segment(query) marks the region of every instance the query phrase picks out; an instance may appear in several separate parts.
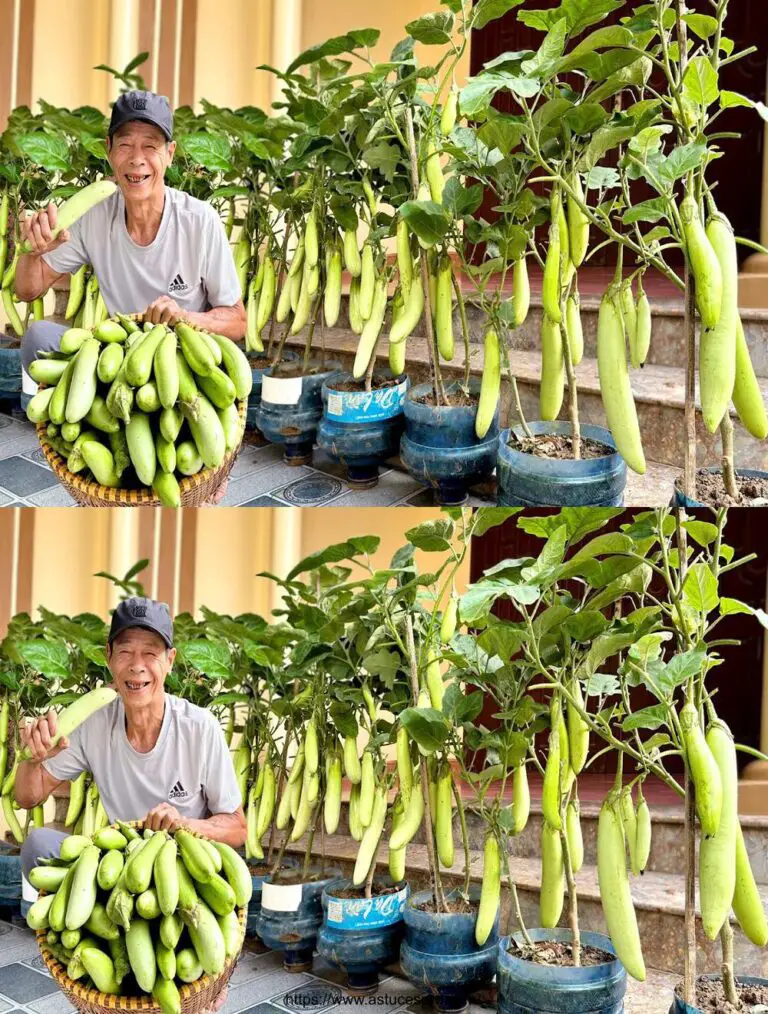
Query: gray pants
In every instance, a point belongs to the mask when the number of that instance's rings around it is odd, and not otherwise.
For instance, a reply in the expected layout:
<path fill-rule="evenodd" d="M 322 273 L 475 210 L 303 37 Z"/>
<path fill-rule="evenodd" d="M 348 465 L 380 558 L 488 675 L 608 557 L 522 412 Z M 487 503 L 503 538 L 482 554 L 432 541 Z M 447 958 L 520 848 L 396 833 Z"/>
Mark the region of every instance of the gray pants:
<path fill-rule="evenodd" d="M 48 827 L 30 828 L 20 851 L 20 855 L 23 875 L 28 879 L 30 871 L 37 865 L 38 858 L 51 858 L 58 857 L 61 843 L 69 834 Z"/>
<path fill-rule="evenodd" d="M 21 354 L 23 368 L 28 371 L 30 365 L 40 352 L 48 352 L 58 350 L 62 334 L 68 329 L 69 325 L 64 325 L 48 320 L 38 320 L 30 323 L 22 339 Z"/>

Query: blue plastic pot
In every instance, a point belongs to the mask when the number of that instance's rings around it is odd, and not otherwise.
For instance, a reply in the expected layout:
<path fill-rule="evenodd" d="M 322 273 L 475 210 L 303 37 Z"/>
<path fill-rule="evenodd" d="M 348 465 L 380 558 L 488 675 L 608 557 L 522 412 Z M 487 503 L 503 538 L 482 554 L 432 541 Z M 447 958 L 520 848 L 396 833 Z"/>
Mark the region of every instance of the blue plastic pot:
<path fill-rule="evenodd" d="M 246 420 L 246 430 L 256 430 L 258 413 L 261 402 L 262 380 L 265 368 L 252 368 L 253 385 L 248 400 Z M 281 361 L 286 362 L 297 362 L 299 359 L 299 354 L 292 350 L 283 350 L 281 357 Z"/>
<path fill-rule="evenodd" d="M 435 489 L 437 502 L 443 505 L 459 505 L 466 501 L 468 487 L 491 476 L 496 464 L 498 437 L 498 410 L 485 438 L 479 441 L 475 434 L 476 403 L 469 406 L 431 406 L 417 401 L 433 391 L 430 384 L 422 384 L 409 389 L 404 403 L 405 433 L 401 441 L 400 452 L 402 462 L 413 477 Z M 475 396 L 479 395 L 480 381 L 474 378 L 470 382 L 470 392 Z M 447 390 L 448 395 L 458 392 L 458 384 L 451 384 Z"/>
<path fill-rule="evenodd" d="M 689 1004 L 675 996 L 668 1014 L 702 1014 L 700 1009 Z M 736 985 L 750 985 L 763 986 L 768 985 L 768 979 L 762 977 L 746 976 L 736 976 Z M 708 974 L 697 977 L 701 979 L 712 981 L 721 979 L 720 974 Z"/>
<path fill-rule="evenodd" d="M 405 936 L 400 953 L 401 969 L 410 981 L 432 993 L 439 1011 L 453 1014 L 466 1009 L 468 993 L 490 984 L 496 972 L 498 944 L 498 917 L 485 945 L 479 948 L 475 941 L 476 911 L 467 914 L 420 911 L 419 906 L 432 899 L 432 891 L 423 891 L 411 896 L 404 910 Z M 476 904 L 479 900 L 480 888 L 474 884 L 470 889 L 470 897 Z M 450 893 L 447 900 L 455 899 L 456 893 Z"/>
<path fill-rule="evenodd" d="M 263 882 L 267 874 L 260 875 L 252 875 L 252 884 L 253 892 L 248 907 L 248 912 L 246 926 L 246 936 L 251 937 L 257 937 L 257 923 L 259 914 L 261 910 L 261 899 Z M 290 857 L 284 857 L 282 861 L 282 869 L 287 870 L 297 870 L 299 863 L 297 859 Z"/>
<path fill-rule="evenodd" d="M 302 465 L 310 462 L 318 424 L 322 415 L 322 386 L 329 377 L 340 370 L 340 364 L 336 361 L 327 363 L 324 371 L 293 378 L 283 378 L 271 367 L 263 371 L 261 401 L 256 421 L 258 428 L 269 441 L 284 446 L 284 462 L 293 465 Z"/>
<path fill-rule="evenodd" d="M 4 402 L 6 407 L 19 406 L 22 387 L 22 372 L 20 348 L 16 340 L 6 337 L 0 337 L 0 401 Z"/>
<path fill-rule="evenodd" d="M 327 885 L 341 876 L 339 868 L 330 868 L 324 871 L 321 878 L 310 882 L 283 885 L 274 883 L 271 875 L 262 880 L 262 903 L 256 926 L 256 933 L 270 949 L 283 953 L 283 966 L 287 971 L 300 972 L 310 970 L 318 932 L 323 921 L 322 892 Z M 310 873 L 320 873 L 319 868 L 311 867 Z"/>
<path fill-rule="evenodd" d="M 333 458 L 341 462 L 346 468 L 350 485 L 359 488 L 368 488 L 378 483 L 378 470 L 380 463 L 397 453 L 404 424 L 403 404 L 409 384 L 408 378 L 403 375 L 395 386 L 374 389 L 370 392 L 338 390 L 338 384 L 354 380 L 350 373 L 338 373 L 327 379 L 322 387 L 323 415 L 317 433 L 317 443 Z M 389 370 L 378 370 L 373 373 L 374 379 L 391 378 Z"/>
<path fill-rule="evenodd" d="M 498 486 L 497 503 L 506 506 L 622 506 L 628 466 L 617 452 L 597 459 L 577 460 L 550 459 L 522 452 L 509 445 L 510 435 L 521 438 L 525 435 L 521 426 L 503 430 L 499 437 L 497 471 Z M 563 434 L 570 435 L 572 426 L 567 422 L 535 422 L 527 424 L 534 436 Z M 582 436 L 598 441 L 615 450 L 615 444 L 609 431 L 601 427 L 585 425 L 581 427 Z"/>
<path fill-rule="evenodd" d="M 624 999 L 627 983 L 627 973 L 618 959 L 597 966 L 581 967 L 561 967 L 534 963 L 509 953 L 510 942 L 523 946 L 525 940 L 520 933 L 501 939 L 498 944 L 498 960 L 497 983 L 499 1011 L 503 1014 L 539 1014 L 546 1011 L 555 1014 L 621 1014 L 624 1009 Z M 571 931 L 566 929 L 535 929 L 528 932 L 533 942 L 550 941 L 572 941 Z M 599 948 L 615 956 L 615 951 L 609 938 L 597 933 L 586 932 L 581 934 L 582 944 Z"/>
<path fill-rule="evenodd" d="M 689 497 L 675 486 L 671 506 L 694 507 L 703 507 L 707 505 Z M 736 473 L 737 477 L 752 478 L 768 478 L 768 472 L 754 469 L 736 469 Z M 722 473 L 721 466 L 712 466 L 707 468 L 701 469 L 698 471 L 710 473 Z"/>
<path fill-rule="evenodd" d="M 20 852 L 19 846 L 0 841 L 0 906 L 9 907 L 16 909 L 20 907 L 22 896 L 22 878 Z"/>
<path fill-rule="evenodd" d="M 322 895 L 324 919 L 317 941 L 317 951 L 330 962 L 347 973 L 349 991 L 360 995 L 377 991 L 379 970 L 397 960 L 403 933 L 403 910 L 410 892 L 407 883 L 401 884 L 398 892 L 375 895 L 371 899 L 338 897 L 338 891 L 352 887 L 352 882 L 346 878 L 332 883 L 325 888 Z M 374 892 L 384 887 L 392 887 L 392 881 L 388 876 L 374 877 L 373 886 Z"/>

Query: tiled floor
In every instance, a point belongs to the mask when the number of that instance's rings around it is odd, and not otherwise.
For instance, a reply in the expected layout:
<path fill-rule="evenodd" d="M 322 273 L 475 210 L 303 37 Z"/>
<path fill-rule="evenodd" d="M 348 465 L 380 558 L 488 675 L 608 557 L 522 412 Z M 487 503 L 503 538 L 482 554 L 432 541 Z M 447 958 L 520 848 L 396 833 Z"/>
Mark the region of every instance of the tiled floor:
<path fill-rule="evenodd" d="M 362 1014 L 408 1012 L 412 1014 L 433 1014 L 432 1002 L 417 988 L 399 976 L 382 973 L 378 993 L 362 999 L 352 998 L 341 987 L 345 981 L 341 972 L 319 957 L 315 958 L 312 973 L 291 974 L 283 970 L 280 956 L 274 952 L 256 953 L 246 948 L 240 958 L 231 979 L 228 995 L 220 1014 L 348 1014 L 360 1010 Z M 14 919 L 14 924 L 0 920 L 0 1014 L 69 1014 L 74 1010 L 50 976 L 39 954 L 33 933 Z M 651 971 L 647 983 L 641 986 L 630 981 L 625 1007 L 626 1014 L 665 1014 L 669 1008 L 674 977 Z M 489 1014 L 491 1008 L 471 1002 L 468 1014 Z"/>
<path fill-rule="evenodd" d="M 227 491 L 221 502 L 221 506 L 423 506 L 433 504 L 432 494 L 401 470 L 382 467 L 378 486 L 368 490 L 352 490 L 344 477 L 344 469 L 319 449 L 315 450 L 311 467 L 286 465 L 282 459 L 282 449 L 272 445 L 259 447 L 247 443 L 241 450 L 231 475 Z M 12 415 L 0 413 L 0 506 L 77 506 L 51 471 L 40 450 L 34 429 L 19 412 Z M 477 497 L 470 497 L 470 503 L 478 506 L 488 502 Z"/>

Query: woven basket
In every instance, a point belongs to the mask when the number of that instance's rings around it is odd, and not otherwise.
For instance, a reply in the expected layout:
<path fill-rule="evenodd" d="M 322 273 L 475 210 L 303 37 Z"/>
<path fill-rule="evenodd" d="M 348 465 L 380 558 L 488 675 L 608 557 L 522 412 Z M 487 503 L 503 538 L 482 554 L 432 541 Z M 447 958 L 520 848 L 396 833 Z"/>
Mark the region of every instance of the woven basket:
<path fill-rule="evenodd" d="M 162 1010 L 151 996 L 145 995 L 132 997 L 106 994 L 87 988 L 67 975 L 67 969 L 51 952 L 46 939 L 47 930 L 39 930 L 35 935 L 44 961 L 51 975 L 72 1005 L 85 1014 L 102 1014 L 106 1011 L 139 1011 L 145 1014 L 162 1014 Z M 239 954 L 228 959 L 221 973 L 215 977 L 204 975 L 193 983 L 181 985 L 179 989 L 182 1014 L 199 1014 L 211 1008 L 228 982 L 239 958 Z M 238 917 L 244 939 L 248 911 L 245 907 L 238 910 Z M 130 822 L 132 827 L 143 828 L 142 822 Z M 41 891 L 38 896 L 43 897 L 47 892 Z M 189 831 L 196 836 L 203 837 L 193 831 Z"/>
<path fill-rule="evenodd" d="M 41 448 L 55 475 L 73 499 L 84 506 L 99 507 L 121 506 L 126 507 L 161 507 L 161 502 L 151 489 L 146 488 L 126 489 L 106 487 L 69 471 L 66 460 L 52 447 L 46 434 L 47 423 L 39 423 L 36 429 Z M 202 507 L 214 497 L 229 474 L 236 460 L 240 446 L 226 456 L 221 465 L 214 469 L 206 468 L 192 476 L 186 477 L 179 481 L 182 507 Z M 238 403 L 238 413 L 244 424 L 248 403 L 244 400 Z"/>

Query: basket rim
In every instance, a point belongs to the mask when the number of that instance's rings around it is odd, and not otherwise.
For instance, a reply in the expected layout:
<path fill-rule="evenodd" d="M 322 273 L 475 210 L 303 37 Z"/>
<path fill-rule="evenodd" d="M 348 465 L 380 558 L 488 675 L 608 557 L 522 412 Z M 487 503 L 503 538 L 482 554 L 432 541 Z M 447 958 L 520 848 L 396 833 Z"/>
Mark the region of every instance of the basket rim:
<path fill-rule="evenodd" d="M 54 956 L 46 939 L 47 929 L 35 930 L 36 940 L 43 959 L 52 977 L 63 991 L 71 993 L 90 1007 L 112 1010 L 141 1011 L 145 1014 L 162 1010 L 150 994 L 133 995 L 105 994 L 95 989 L 87 988 L 68 976 L 66 967 Z M 184 1002 L 213 986 L 224 977 L 228 980 L 240 956 L 239 953 L 227 959 L 219 975 L 211 976 L 205 973 L 193 983 L 184 983 L 178 987 L 183 1009 Z M 235 909 L 244 939 L 246 929 L 248 906 L 243 906 Z M 143 829 L 144 821 L 123 821 L 123 825 Z M 187 827 L 182 828 L 199 839 L 207 837 Z M 46 896 L 49 892 L 42 890 L 38 892 L 38 899 Z M 119 830 L 117 823 L 107 825 Z"/>
<path fill-rule="evenodd" d="M 83 495 L 110 503 L 119 502 L 123 496 L 131 496 L 133 506 L 162 506 L 159 499 L 149 487 L 105 487 L 94 481 L 87 481 L 78 474 L 69 471 L 66 460 L 52 446 L 46 434 L 47 422 L 36 423 L 36 432 L 41 449 L 56 477 L 63 485 L 69 485 L 75 488 Z M 228 474 L 242 446 L 242 435 L 239 444 L 225 456 L 221 463 L 215 468 L 205 468 L 192 476 L 186 476 L 179 481 L 179 488 L 181 497 L 198 489 L 205 484 L 212 483 L 220 473 Z M 236 401 L 239 418 L 244 422 L 247 412 L 247 399 Z"/>

